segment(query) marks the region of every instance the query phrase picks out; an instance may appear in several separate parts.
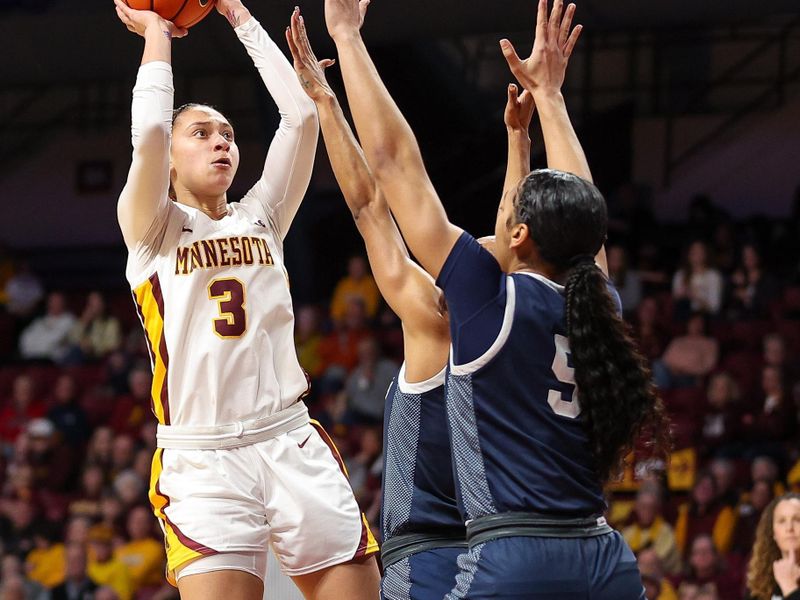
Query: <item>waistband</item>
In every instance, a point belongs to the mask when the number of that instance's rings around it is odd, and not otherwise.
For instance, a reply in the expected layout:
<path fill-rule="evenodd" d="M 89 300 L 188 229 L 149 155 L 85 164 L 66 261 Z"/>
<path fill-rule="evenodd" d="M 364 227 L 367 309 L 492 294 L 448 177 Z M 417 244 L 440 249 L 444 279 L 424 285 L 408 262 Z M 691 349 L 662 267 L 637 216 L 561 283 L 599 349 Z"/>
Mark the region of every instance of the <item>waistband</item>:
<path fill-rule="evenodd" d="M 453 547 L 466 549 L 468 546 L 464 530 L 459 531 L 448 531 L 432 533 L 411 533 L 395 535 L 381 543 L 381 561 L 384 569 L 410 556 L 421 552 L 438 548 L 448 548 Z"/>
<path fill-rule="evenodd" d="M 602 515 L 596 515 L 580 518 L 566 518 L 534 513 L 508 512 L 494 514 L 476 518 L 467 522 L 467 537 L 470 548 L 494 539 L 512 537 L 588 538 L 603 535 L 613 531 Z"/>
<path fill-rule="evenodd" d="M 244 446 L 274 438 L 309 423 L 310 419 L 306 405 L 301 400 L 289 407 L 262 418 L 238 422 L 226 425 L 205 427 L 164 425 L 159 424 L 157 428 L 157 447 L 167 449 L 224 449 Z"/>

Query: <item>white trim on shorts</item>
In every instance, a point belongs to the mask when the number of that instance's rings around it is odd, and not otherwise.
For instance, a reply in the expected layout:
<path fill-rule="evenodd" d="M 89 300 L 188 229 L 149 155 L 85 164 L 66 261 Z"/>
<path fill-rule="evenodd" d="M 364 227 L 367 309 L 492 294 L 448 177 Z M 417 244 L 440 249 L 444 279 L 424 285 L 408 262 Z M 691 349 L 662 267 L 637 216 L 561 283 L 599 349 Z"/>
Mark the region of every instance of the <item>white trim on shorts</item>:
<path fill-rule="evenodd" d="M 257 552 L 224 552 L 216 554 L 203 556 L 194 560 L 179 568 L 176 574 L 176 581 L 179 582 L 182 577 L 228 570 L 247 572 L 257 577 L 264 583 L 267 566 L 267 549 Z"/>

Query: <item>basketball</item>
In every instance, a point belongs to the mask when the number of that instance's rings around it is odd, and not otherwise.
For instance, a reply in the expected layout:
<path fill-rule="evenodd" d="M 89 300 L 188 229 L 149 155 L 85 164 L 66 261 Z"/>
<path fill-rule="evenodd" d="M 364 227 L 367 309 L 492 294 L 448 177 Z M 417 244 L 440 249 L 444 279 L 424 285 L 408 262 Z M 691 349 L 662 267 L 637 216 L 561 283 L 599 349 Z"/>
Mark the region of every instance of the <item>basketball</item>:
<path fill-rule="evenodd" d="M 174 23 L 177 27 L 188 28 L 196 24 L 209 14 L 214 7 L 216 0 L 125 0 L 131 8 L 139 10 L 150 10 L 155 12 L 165 19 Z"/>

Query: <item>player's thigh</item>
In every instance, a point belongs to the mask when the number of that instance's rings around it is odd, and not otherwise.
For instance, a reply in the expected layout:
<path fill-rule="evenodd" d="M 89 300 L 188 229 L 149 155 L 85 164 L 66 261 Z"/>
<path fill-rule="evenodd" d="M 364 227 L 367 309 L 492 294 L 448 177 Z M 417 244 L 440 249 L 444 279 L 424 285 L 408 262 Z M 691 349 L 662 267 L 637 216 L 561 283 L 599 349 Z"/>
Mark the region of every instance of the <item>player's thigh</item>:
<path fill-rule="evenodd" d="M 263 448 L 265 461 L 269 463 L 270 475 L 268 479 L 266 511 L 269 527 L 270 543 L 284 573 L 293 577 L 306 575 L 376 553 L 378 547 L 355 499 L 353 492 L 340 464 L 340 457 L 325 434 L 312 425 L 306 425 L 271 441 Z"/>
<path fill-rule="evenodd" d="M 378 597 L 380 580 L 380 575 L 376 560 L 374 555 L 360 557 L 347 562 L 338 564 L 303 575 L 292 576 L 292 578 L 307 600 L 374 600 Z"/>
<path fill-rule="evenodd" d="M 226 600 L 262 600 L 264 596 L 264 586 L 262 580 L 251 573 L 235 570 L 221 570 L 210 572 L 194 574 L 182 577 L 178 581 L 178 587 L 182 600 L 218 600 L 222 598 Z"/>

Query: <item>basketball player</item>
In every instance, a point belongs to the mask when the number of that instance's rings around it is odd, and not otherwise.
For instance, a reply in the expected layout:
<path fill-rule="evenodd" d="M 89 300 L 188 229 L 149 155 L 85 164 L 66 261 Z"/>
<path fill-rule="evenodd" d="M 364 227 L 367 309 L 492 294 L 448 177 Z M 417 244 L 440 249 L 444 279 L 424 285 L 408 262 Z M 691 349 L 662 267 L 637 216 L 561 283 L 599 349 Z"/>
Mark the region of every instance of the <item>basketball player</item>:
<path fill-rule="evenodd" d="M 466 550 L 466 531 L 455 500 L 444 397 L 445 373 L 450 344 L 447 315 L 441 293 L 430 276 L 409 258 L 406 247 L 335 96 L 323 72 L 333 61 L 315 59 L 302 19 L 293 17 L 287 37 L 300 83 L 318 108 L 323 136 L 333 169 L 358 229 L 365 242 L 372 270 L 382 295 L 402 320 L 405 361 L 388 392 L 384 421 L 384 462 L 382 520 L 384 576 L 381 583 L 382 598 L 394 600 L 440 600 L 455 584 L 458 555 Z M 530 171 L 530 142 L 528 131 L 534 108 L 531 95 L 525 92 L 518 99 L 516 87 L 510 85 L 505 117 L 509 135 L 509 157 L 505 187 L 512 189 Z"/>
<path fill-rule="evenodd" d="M 625 600 L 645 597 L 635 559 L 620 535 L 605 524 L 602 487 L 644 425 L 656 425 L 656 435 L 666 436 L 668 429 L 644 363 L 625 330 L 609 290 L 603 249 L 607 220 L 604 200 L 591 181 L 587 163 L 569 120 L 560 90 L 569 57 L 581 30 L 572 28 L 573 4 L 562 17 L 563 1 L 557 0 L 548 20 L 546 0 L 541 0 L 532 56 L 521 62 L 507 41 L 502 45 L 517 78 L 535 98 L 551 169 L 534 171 L 501 200 L 495 226 L 496 260 L 471 236 L 449 222 L 426 172 L 414 136 L 380 79 L 360 37 L 359 0 L 326 0 L 326 22 L 338 49 L 348 97 L 365 155 L 410 249 L 443 290 L 448 305 L 452 345 L 447 386 L 447 406 L 459 507 L 467 525 L 469 553 L 461 557 L 457 585 L 447 598 L 577 598 Z"/>
<path fill-rule="evenodd" d="M 318 121 L 314 104 L 305 95 L 289 62 L 239 0 L 219 0 L 215 8 L 228 19 L 253 61 L 281 114 L 281 123 L 270 146 L 262 176 L 241 201 L 228 204 L 226 195 L 240 160 L 232 126 L 220 112 L 205 105 L 189 105 L 173 113 L 171 41 L 186 33 L 152 12 L 133 10 L 116 0 L 117 15 L 128 28 L 145 38 L 144 54 L 133 94 L 132 115 L 133 160 L 118 206 L 118 218 L 129 254 L 126 272 L 146 334 L 154 370 L 152 401 L 158 424 L 158 449 L 153 459 L 150 499 L 166 536 L 169 580 L 176 582 L 182 597 L 191 600 L 261 600 L 268 544 L 307 599 L 375 598 L 379 579 L 374 553 L 378 550 L 340 466 L 341 459 L 325 433 L 309 417 L 302 399 L 308 385 L 293 348 L 293 313 L 283 258 L 283 239 L 308 185 L 318 136 Z"/>

